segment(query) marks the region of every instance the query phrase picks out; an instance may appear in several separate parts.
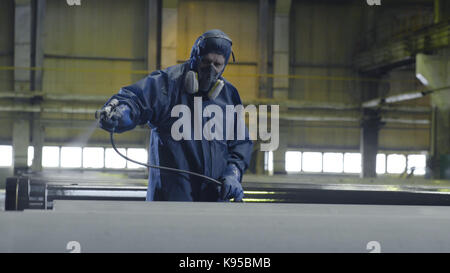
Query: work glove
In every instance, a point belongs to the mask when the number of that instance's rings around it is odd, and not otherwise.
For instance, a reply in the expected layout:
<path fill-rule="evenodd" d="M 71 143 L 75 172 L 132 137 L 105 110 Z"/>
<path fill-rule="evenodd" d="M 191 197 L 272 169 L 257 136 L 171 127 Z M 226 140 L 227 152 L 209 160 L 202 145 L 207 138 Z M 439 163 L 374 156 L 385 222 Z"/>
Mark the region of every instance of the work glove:
<path fill-rule="evenodd" d="M 109 132 L 121 133 L 122 132 L 132 128 L 133 126 L 133 122 L 131 114 L 131 110 L 129 106 L 125 104 L 113 105 L 108 104 L 103 108 L 102 108 L 99 120 L 100 129 L 101 128 Z"/>
<path fill-rule="evenodd" d="M 240 182 L 240 171 L 235 164 L 229 164 L 222 177 L 220 180 L 222 181 L 222 185 L 219 190 L 220 198 L 225 201 L 234 198 L 234 202 L 241 202 L 244 196 L 244 192 L 242 186 Z"/>

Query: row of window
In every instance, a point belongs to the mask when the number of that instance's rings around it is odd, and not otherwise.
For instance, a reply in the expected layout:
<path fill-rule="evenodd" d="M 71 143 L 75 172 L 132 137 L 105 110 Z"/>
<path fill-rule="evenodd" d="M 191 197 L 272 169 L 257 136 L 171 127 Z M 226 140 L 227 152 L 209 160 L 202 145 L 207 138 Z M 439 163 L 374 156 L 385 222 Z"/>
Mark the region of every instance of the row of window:
<path fill-rule="evenodd" d="M 285 156 L 285 171 L 289 173 L 303 172 L 320 173 L 361 173 L 361 153 L 316 152 L 286 151 Z M 399 174 L 406 171 L 409 173 L 414 169 L 414 175 L 425 175 L 426 156 L 422 154 L 377 154 L 376 161 L 376 172 L 379 174 Z M 273 152 L 265 152 L 265 170 L 273 173 Z"/>
<path fill-rule="evenodd" d="M 94 147 L 72 147 L 44 146 L 42 152 L 42 167 L 49 167 L 74 168 L 141 168 L 141 166 L 126 160 L 116 153 L 112 148 Z M 302 172 L 321 173 L 361 173 L 361 153 L 312 152 L 288 151 L 285 154 L 285 170 L 289 173 Z M 409 174 L 414 167 L 414 175 L 425 175 L 426 156 L 422 154 L 410 154 L 406 155 L 400 154 L 378 154 L 376 160 L 376 173 L 381 174 L 387 173 L 394 174 L 399 174 L 407 171 Z M 147 153 L 146 149 L 140 148 L 118 148 L 119 151 L 130 158 L 140 162 L 147 162 Z M 0 167 L 8 167 L 12 165 L 12 146 L 6 145 L 0 145 Z M 265 152 L 265 170 L 273 173 L 273 152 Z M 30 146 L 28 149 L 28 166 L 31 166 L 34 156 L 34 147 Z"/>
<path fill-rule="evenodd" d="M 112 148 L 94 147 L 70 147 L 48 146 L 44 146 L 42 152 L 42 167 L 49 167 L 74 168 L 127 168 L 132 169 L 141 168 L 142 166 L 126 160 L 116 153 Z M 121 153 L 134 160 L 145 163 L 147 162 L 147 153 L 146 149 L 140 148 L 117 148 Z M 0 145 L 0 167 L 8 167 L 12 166 L 12 153 L 13 151 L 12 146 L 4 145 Z M 28 148 L 28 166 L 31 166 L 34 158 L 34 147 L 30 146 Z"/>

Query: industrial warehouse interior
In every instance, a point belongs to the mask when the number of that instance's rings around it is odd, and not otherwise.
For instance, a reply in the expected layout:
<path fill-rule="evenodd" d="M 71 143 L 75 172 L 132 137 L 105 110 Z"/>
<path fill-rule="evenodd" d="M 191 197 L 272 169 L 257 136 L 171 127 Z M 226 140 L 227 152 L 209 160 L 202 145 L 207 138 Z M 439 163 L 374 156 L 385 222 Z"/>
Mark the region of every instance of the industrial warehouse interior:
<path fill-rule="evenodd" d="M 450 252 L 450 42 L 450 1 L 441 0 L 37 0 L 0 0 L 0 252 L 40 252 L 253 253 L 345 252 L 349 253 Z M 265 259 L 245 263 L 254 268 L 268 265 Z M 215 267 L 231 266 L 225 262 Z M 189 262 L 176 265 L 188 267 Z"/>

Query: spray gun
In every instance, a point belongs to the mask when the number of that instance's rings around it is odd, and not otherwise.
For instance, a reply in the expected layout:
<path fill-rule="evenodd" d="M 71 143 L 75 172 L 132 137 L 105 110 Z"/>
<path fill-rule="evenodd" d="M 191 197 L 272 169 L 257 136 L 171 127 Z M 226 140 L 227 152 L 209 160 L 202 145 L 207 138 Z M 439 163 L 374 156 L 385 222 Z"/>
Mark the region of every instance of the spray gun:
<path fill-rule="evenodd" d="M 111 144 L 116 153 L 117 153 L 124 159 L 139 165 L 149 168 L 153 168 L 180 173 L 184 173 L 195 176 L 200 177 L 206 180 L 211 183 L 214 183 L 219 186 L 223 183 L 219 181 L 208 176 L 193 172 L 179 169 L 142 163 L 129 158 L 118 151 L 114 141 L 114 133 L 115 127 L 110 132 L 110 138 Z M 112 119 L 116 108 L 119 104 L 119 101 L 116 99 L 112 99 L 107 105 L 100 110 L 95 111 L 95 116 L 96 120 L 102 120 Z M 235 202 L 244 202 L 241 200 L 235 200 Z"/>
<path fill-rule="evenodd" d="M 115 109 L 119 104 L 119 101 L 116 99 L 112 99 L 106 106 L 99 110 L 98 109 L 95 113 L 95 116 L 96 120 L 100 120 L 101 119 L 106 120 L 111 119 Z"/>

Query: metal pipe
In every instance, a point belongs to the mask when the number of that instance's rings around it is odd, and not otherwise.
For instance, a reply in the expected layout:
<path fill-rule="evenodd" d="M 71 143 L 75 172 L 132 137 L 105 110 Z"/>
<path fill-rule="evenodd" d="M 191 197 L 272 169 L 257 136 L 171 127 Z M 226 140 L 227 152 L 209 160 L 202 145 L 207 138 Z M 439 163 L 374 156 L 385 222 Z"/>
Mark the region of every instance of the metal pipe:
<path fill-rule="evenodd" d="M 250 104 L 257 105 L 277 105 L 288 108 L 306 110 L 360 110 L 361 106 L 358 104 L 349 104 L 329 102 L 312 102 L 306 101 L 286 100 L 264 99 L 252 99 L 244 102 L 244 106 Z M 0 98 L 23 99 L 43 98 L 45 100 L 80 102 L 104 103 L 111 97 L 107 95 L 71 94 L 62 93 L 34 92 L 21 92 L 10 91 L 6 92 L 0 92 Z M 383 106 L 381 109 L 385 111 L 425 113 L 431 113 L 431 107 L 388 106 Z M 380 99 L 376 99 L 373 104 L 369 102 L 363 103 L 363 107 L 375 107 Z"/>
<path fill-rule="evenodd" d="M 91 107 L 71 107 L 63 106 L 59 107 L 45 106 L 35 106 L 23 104 L 18 105 L 6 106 L 0 106 L 0 112 L 18 112 L 41 113 L 39 112 L 48 113 L 57 113 L 80 114 L 89 114 L 94 115 L 98 109 Z M 352 116 L 343 116 L 339 117 L 333 116 L 321 116 L 319 115 L 315 116 L 311 115 L 309 116 L 282 114 L 280 114 L 280 120 L 301 121 L 307 121 L 311 122 L 318 121 L 326 122 L 324 121 L 337 122 L 359 122 L 361 118 Z M 404 119 L 387 118 L 382 120 L 391 123 L 416 124 L 430 124 L 429 120 L 419 119 L 421 120 L 413 119 Z"/>
<path fill-rule="evenodd" d="M 139 58 L 121 57 L 117 57 L 97 56 L 78 56 L 70 55 L 50 54 L 45 54 L 44 56 L 45 58 L 62 59 L 70 59 L 91 60 L 97 60 L 114 61 L 118 61 L 139 62 L 143 62 L 147 59 L 143 58 Z"/>

